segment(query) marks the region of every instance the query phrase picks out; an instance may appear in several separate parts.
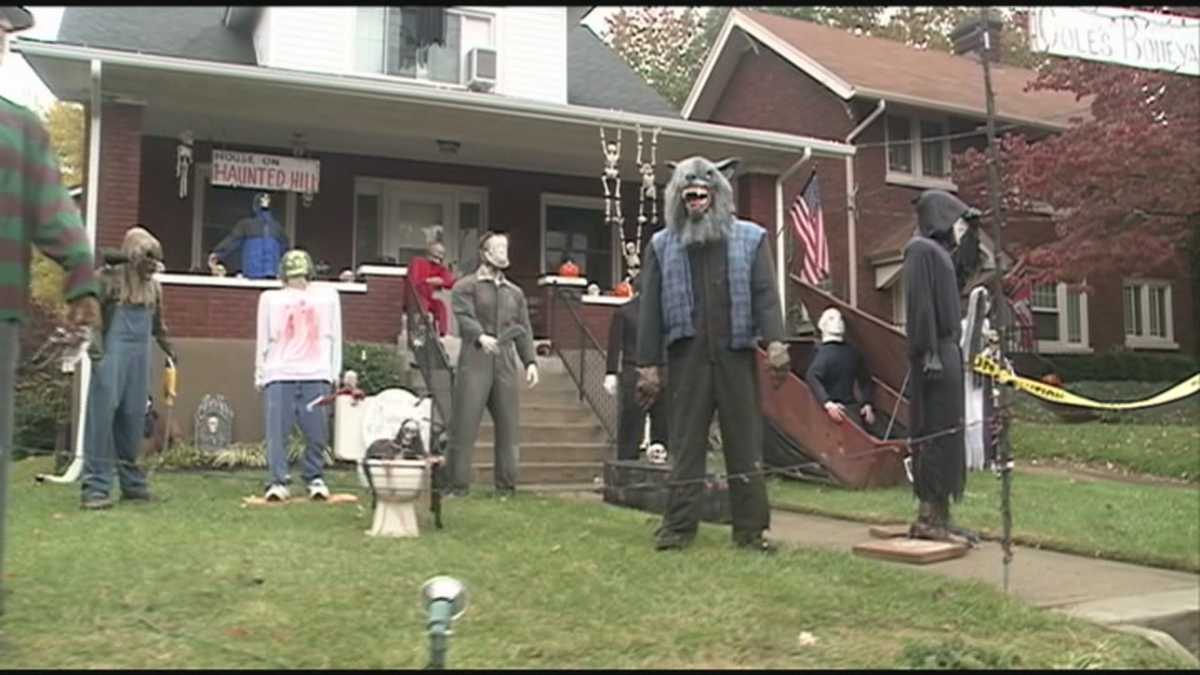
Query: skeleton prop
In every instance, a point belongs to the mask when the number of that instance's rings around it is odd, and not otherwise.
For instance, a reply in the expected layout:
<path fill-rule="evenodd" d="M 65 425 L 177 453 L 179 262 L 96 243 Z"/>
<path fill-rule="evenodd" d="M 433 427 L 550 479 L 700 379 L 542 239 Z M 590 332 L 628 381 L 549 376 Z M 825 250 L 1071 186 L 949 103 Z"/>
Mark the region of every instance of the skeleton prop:
<path fill-rule="evenodd" d="M 189 130 L 181 133 L 179 139 L 180 141 L 177 147 L 177 154 L 176 175 L 179 181 L 179 199 L 185 199 L 188 194 L 188 188 L 190 169 L 193 163 L 193 135 Z"/>
<path fill-rule="evenodd" d="M 601 177 L 605 198 L 605 221 L 611 225 L 619 226 L 623 224 L 620 199 L 620 174 L 619 170 L 620 148 L 622 137 L 622 129 L 617 129 L 617 139 L 614 143 L 607 141 L 605 131 L 602 127 L 600 131 L 602 152 L 605 159 L 605 166 Z"/>
<path fill-rule="evenodd" d="M 758 382 L 757 348 L 765 342 L 772 380 L 780 384 L 790 370 L 770 247 L 763 227 L 737 218 L 731 179 L 738 160 L 715 163 L 703 157 L 692 157 L 671 165 L 672 175 L 664 190 L 664 228 L 655 233 L 643 258 L 637 349 L 637 398 L 645 409 L 655 404 L 663 390 L 659 368 L 666 361 L 669 409 L 668 444 L 673 461 L 668 502 L 655 547 L 661 550 L 687 547 L 697 534 L 711 419 L 719 413 L 726 470 L 745 479 L 729 483 L 733 541 L 737 545 L 764 552 L 773 548 L 762 536 L 769 527 L 770 510 L 762 474 L 763 419 Z"/>

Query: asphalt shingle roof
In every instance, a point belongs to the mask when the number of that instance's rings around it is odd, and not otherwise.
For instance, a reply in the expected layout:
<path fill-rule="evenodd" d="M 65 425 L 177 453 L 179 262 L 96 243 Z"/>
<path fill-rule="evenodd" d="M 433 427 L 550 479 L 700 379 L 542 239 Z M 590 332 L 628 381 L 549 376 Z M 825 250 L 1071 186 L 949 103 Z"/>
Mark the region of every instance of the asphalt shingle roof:
<path fill-rule="evenodd" d="M 244 65 L 258 65 L 253 45 L 249 37 L 226 27 L 223 22 L 225 6 L 190 7 L 182 6 L 135 7 L 69 6 L 64 12 L 56 42 L 87 46 Z M 576 24 L 568 34 L 568 104 L 615 109 L 658 116 L 679 117 L 678 110 L 650 87 L 610 48 L 586 26 Z"/>

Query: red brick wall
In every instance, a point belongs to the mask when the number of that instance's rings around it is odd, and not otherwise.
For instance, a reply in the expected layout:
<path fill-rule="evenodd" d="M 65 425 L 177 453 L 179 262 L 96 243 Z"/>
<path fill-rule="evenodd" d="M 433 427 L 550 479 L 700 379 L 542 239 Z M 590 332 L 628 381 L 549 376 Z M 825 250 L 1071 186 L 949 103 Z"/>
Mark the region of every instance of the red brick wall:
<path fill-rule="evenodd" d="M 227 338 L 255 340 L 257 304 L 263 290 L 255 288 L 236 288 L 164 284 L 164 319 L 172 335 L 184 338 Z M 367 293 L 340 293 L 344 340 L 394 344 L 400 332 L 403 313 L 404 277 L 367 276 Z"/>
<path fill-rule="evenodd" d="M 703 121 L 789 133 L 839 141 L 874 110 L 874 101 L 847 102 L 761 44 L 758 50 L 743 54 L 712 113 Z M 866 258 L 886 241 L 895 239 L 898 231 L 910 231 L 916 224 L 911 202 L 922 189 L 886 183 L 886 152 L 883 146 L 886 115 L 882 115 L 856 138 L 857 154 L 853 160 L 858 191 L 856 201 L 858 299 L 860 308 L 890 321 L 892 314 L 891 293 L 874 289 L 874 266 Z M 844 160 L 820 159 L 803 166 L 784 186 L 784 207 L 788 208 L 815 168 L 820 176 L 826 234 L 829 244 L 835 294 L 848 297 L 849 271 Z M 1124 345 L 1121 276 L 1113 274 L 1088 279 L 1092 290 L 1088 303 L 1090 343 L 1099 352 Z M 1175 266 L 1152 276 L 1171 279 L 1176 339 L 1183 351 L 1196 351 L 1197 327 L 1190 274 L 1182 256 Z M 773 177 L 765 177 L 760 186 L 748 175 L 738 182 L 739 213 L 768 226 L 775 218 Z M 1033 245 L 1053 238 L 1053 226 L 1041 218 L 1010 214 L 1005 240 Z M 957 154 L 969 147 L 983 148 L 987 137 L 980 135 L 951 140 L 952 152 Z M 978 125 L 977 121 L 950 118 L 950 133 L 972 132 Z"/>
<path fill-rule="evenodd" d="M 121 104 L 104 104 L 102 108 L 99 188 L 100 198 L 98 205 L 97 246 L 118 248 L 121 244 L 125 231 L 139 221 L 139 198 L 141 179 L 141 131 L 143 110 L 140 106 Z"/>
<path fill-rule="evenodd" d="M 297 204 L 296 245 L 305 248 L 337 270 L 351 265 L 355 177 L 365 177 L 443 183 L 486 188 L 488 192 L 488 224 L 509 231 L 513 262 L 512 277 L 525 281 L 539 276 L 540 199 L 542 192 L 597 197 L 604 196 L 599 181 L 585 178 L 378 157 L 329 153 L 312 153 L 321 163 L 321 190 L 309 208 Z M 148 136 L 142 143 L 145 172 L 141 177 L 142 195 L 140 203 L 143 218 L 171 251 L 168 255 L 169 270 L 186 271 L 190 258 L 193 194 L 180 201 L 174 171 L 175 139 Z M 637 185 L 627 181 L 622 187 L 622 208 L 628 234 L 634 231 L 637 209 Z M 229 146 L 235 150 L 291 155 L 290 149 L 246 146 Z M 196 143 L 196 163 L 211 162 L 211 144 Z"/>

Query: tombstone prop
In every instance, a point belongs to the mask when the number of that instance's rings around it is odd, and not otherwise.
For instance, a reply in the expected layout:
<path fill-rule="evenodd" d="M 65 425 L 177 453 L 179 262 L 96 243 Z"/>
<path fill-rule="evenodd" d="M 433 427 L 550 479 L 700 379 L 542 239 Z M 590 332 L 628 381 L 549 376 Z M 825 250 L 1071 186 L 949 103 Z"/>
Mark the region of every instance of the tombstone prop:
<path fill-rule="evenodd" d="M 216 452 L 227 448 L 232 440 L 232 428 L 234 417 L 234 411 L 223 396 L 209 394 L 202 398 L 194 417 L 194 442 L 196 447 L 206 452 Z"/>

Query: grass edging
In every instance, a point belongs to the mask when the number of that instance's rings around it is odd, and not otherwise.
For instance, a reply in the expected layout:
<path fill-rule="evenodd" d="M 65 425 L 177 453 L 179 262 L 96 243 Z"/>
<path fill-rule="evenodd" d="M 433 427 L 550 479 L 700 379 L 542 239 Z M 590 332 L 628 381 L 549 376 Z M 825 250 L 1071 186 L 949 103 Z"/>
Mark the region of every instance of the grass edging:
<path fill-rule="evenodd" d="M 1014 544 L 1022 546 L 1091 558 L 1109 560 L 1158 568 L 1193 573 L 1200 573 L 1200 565 L 1195 565 L 1161 556 L 1149 555 L 1140 556 L 1109 549 L 1088 550 L 1081 546 L 1050 537 L 1018 534 L 1014 533 L 1012 540 Z M 772 502 L 770 508 L 789 512 L 873 525 L 907 525 L 910 521 L 885 516 L 848 514 L 819 508 L 786 503 Z M 975 530 L 984 541 L 1000 542 L 1003 536 L 990 528 Z"/>

